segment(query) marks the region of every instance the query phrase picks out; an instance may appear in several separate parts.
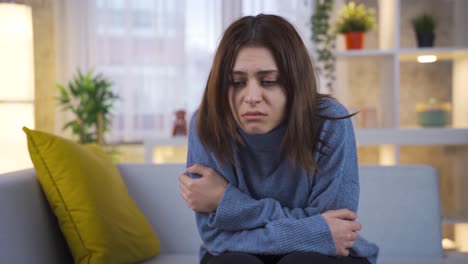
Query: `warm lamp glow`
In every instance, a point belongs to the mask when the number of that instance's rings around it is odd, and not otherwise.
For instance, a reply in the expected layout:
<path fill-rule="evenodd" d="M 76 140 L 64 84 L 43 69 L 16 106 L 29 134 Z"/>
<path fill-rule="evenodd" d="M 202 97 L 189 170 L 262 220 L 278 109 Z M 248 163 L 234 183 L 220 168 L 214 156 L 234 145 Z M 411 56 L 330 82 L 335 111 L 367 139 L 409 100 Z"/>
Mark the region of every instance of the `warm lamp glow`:
<path fill-rule="evenodd" d="M 379 148 L 379 164 L 385 166 L 389 166 L 396 165 L 397 161 L 395 159 L 395 153 L 396 151 L 393 145 L 381 145 Z"/>
<path fill-rule="evenodd" d="M 442 246 L 443 250 L 456 250 L 456 245 L 454 241 L 450 239 L 446 238 L 443 238 L 442 241 Z"/>
<path fill-rule="evenodd" d="M 12 3 L 0 3 L 0 41 L 1 45 L 0 52 L 0 127 L 1 134 L 0 139 L 0 173 L 27 168 L 32 166 L 27 149 L 25 136 L 21 129 L 24 125 L 34 129 L 34 68 L 33 45 L 32 13 L 30 7 L 25 5 Z"/>
<path fill-rule="evenodd" d="M 0 41 L 1 45 L 0 52 L 0 100 L 33 100 L 34 96 L 34 73 L 33 44 L 32 21 L 31 9 L 29 6 L 9 3 L 0 3 Z"/>
<path fill-rule="evenodd" d="M 153 163 L 160 163 L 158 164 L 167 163 L 184 163 L 186 160 L 188 151 L 187 146 L 158 146 L 157 148 L 153 150 Z"/>
<path fill-rule="evenodd" d="M 1 144 L 0 155 L 0 172 L 5 172 L 29 168 L 33 166 L 29 157 L 27 150 L 27 144 L 26 137 L 21 129 L 24 125 L 30 128 L 34 127 L 33 112 L 34 104 L 0 104 L 0 120 L 1 136 L 0 140 Z"/>
<path fill-rule="evenodd" d="M 458 247 L 459 251 L 466 252 L 468 252 L 468 224 L 455 224 L 455 241 Z"/>
<path fill-rule="evenodd" d="M 432 63 L 436 61 L 437 61 L 437 56 L 433 55 L 420 55 L 422 56 L 418 56 L 417 61 L 420 63 Z"/>

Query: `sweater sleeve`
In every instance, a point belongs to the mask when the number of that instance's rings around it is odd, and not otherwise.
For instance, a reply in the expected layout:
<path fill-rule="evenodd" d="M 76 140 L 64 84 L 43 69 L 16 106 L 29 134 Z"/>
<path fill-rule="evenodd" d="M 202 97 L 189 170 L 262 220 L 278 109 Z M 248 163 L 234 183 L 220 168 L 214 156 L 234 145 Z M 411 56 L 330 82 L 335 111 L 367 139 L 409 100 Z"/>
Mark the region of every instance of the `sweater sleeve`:
<path fill-rule="evenodd" d="M 197 224 L 200 235 L 206 249 L 213 254 L 217 255 L 226 252 L 243 252 L 255 254 L 283 254 L 291 252 L 303 251 L 308 252 L 317 252 L 326 255 L 336 255 L 336 250 L 331 233 L 325 220 L 320 214 L 301 219 L 280 219 L 269 222 L 265 227 L 232 232 L 221 230 L 208 224 L 209 218 L 209 214 L 200 213 L 196 213 Z"/>
<path fill-rule="evenodd" d="M 213 254 L 219 254 L 228 251 L 233 251 L 262 254 L 278 254 L 296 251 L 313 251 L 328 255 L 336 255 L 336 250 L 331 233 L 325 220 L 320 214 L 316 214 L 310 217 L 299 219 L 293 219 L 285 217 L 270 221 L 261 227 L 234 231 L 228 231 L 210 224 L 210 213 L 196 213 L 196 217 L 198 230 L 205 247 Z M 213 168 L 217 168 L 219 166 L 210 152 L 203 147 L 196 136 L 195 121 L 195 115 L 190 123 L 189 144 L 189 151 L 187 159 L 187 167 L 197 163 Z M 237 215 L 235 220 L 237 221 L 245 217 L 242 215 Z M 192 178 L 196 175 L 190 175 Z"/>
<path fill-rule="evenodd" d="M 322 139 L 327 143 L 322 145 L 322 149 L 326 154 L 319 157 L 318 162 L 321 170 L 313 176 L 315 183 L 308 200 L 309 206 L 305 208 L 292 208 L 282 207 L 278 201 L 270 198 L 258 200 L 252 198 L 231 184 L 229 184 L 216 211 L 210 214 L 208 225 L 227 231 L 236 231 L 264 227 L 272 221 L 283 219 L 301 219 L 309 217 L 334 209 L 346 208 L 357 213 L 359 193 L 358 167 L 354 134 L 351 119 L 342 119 L 340 120 L 325 120 L 322 127 Z M 344 107 L 339 114 L 346 115 Z"/>

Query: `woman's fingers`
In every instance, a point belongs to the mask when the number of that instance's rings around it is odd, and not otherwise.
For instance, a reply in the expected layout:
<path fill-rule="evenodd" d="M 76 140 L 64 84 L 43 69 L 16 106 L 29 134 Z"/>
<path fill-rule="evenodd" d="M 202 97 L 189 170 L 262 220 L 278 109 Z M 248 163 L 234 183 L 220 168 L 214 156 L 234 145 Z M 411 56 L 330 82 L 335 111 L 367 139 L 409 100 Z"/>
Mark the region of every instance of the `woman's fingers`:
<path fill-rule="evenodd" d="M 344 247 L 348 249 L 353 247 L 355 242 L 353 241 L 348 241 L 344 243 Z"/>
<path fill-rule="evenodd" d="M 181 196 L 185 202 L 187 206 L 187 207 L 191 208 L 191 206 L 186 194 L 184 193 L 186 192 L 182 191 L 180 192 Z"/>
<path fill-rule="evenodd" d="M 358 238 L 358 232 L 362 227 L 361 223 L 355 221 L 343 219 L 348 216 L 352 216 L 352 212 L 346 209 L 342 209 L 340 210 L 331 210 L 324 213 L 322 215 L 327 222 L 331 231 L 336 248 L 336 254 L 341 256 L 345 256 L 349 255 L 349 248 L 353 247 L 356 239 Z"/>
<path fill-rule="evenodd" d="M 196 164 L 191 166 L 186 169 L 187 172 L 200 175 L 204 175 L 208 173 L 211 169 L 207 167 L 203 166 L 199 164 Z"/>
<path fill-rule="evenodd" d="M 179 177 L 179 181 L 180 193 L 187 206 L 188 207 L 192 209 L 193 209 L 193 202 L 190 198 L 189 196 L 191 192 L 189 189 L 189 186 L 191 186 L 193 179 L 188 176 L 184 174 L 181 174 Z"/>
<path fill-rule="evenodd" d="M 193 180 L 193 179 L 188 176 L 184 174 L 182 174 L 180 175 L 178 180 L 179 180 L 180 185 L 189 186 L 190 184 Z"/>
<path fill-rule="evenodd" d="M 330 217 L 338 218 L 344 220 L 355 220 L 358 216 L 357 214 L 348 209 L 344 208 L 342 209 L 334 210 L 330 210 L 324 213 L 323 215 Z"/>
<path fill-rule="evenodd" d="M 349 255 L 349 250 L 346 248 L 342 248 L 344 249 L 340 249 L 337 253 L 337 255 L 341 256 L 345 256 L 345 257 Z"/>
<path fill-rule="evenodd" d="M 348 221 L 350 231 L 357 232 L 355 231 L 360 231 L 362 228 L 362 224 L 360 222 L 352 221 Z"/>

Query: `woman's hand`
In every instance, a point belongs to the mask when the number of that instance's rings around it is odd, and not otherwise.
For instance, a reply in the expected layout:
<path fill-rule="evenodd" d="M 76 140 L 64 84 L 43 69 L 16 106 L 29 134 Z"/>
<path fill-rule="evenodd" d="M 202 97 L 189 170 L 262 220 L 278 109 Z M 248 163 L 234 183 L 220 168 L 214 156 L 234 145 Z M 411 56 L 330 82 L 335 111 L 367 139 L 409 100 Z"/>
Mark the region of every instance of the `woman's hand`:
<path fill-rule="evenodd" d="M 200 175 L 200 178 L 194 179 L 182 173 L 179 177 L 179 181 L 181 189 L 181 195 L 185 201 L 188 207 L 197 212 L 201 212 L 205 213 L 212 212 L 216 210 L 223 196 L 228 183 L 225 178 L 218 174 L 215 170 L 196 164 L 186 169 L 187 172 Z"/>
<path fill-rule="evenodd" d="M 359 222 L 353 221 L 357 218 L 357 214 L 347 209 L 342 209 L 338 210 L 330 210 L 322 214 L 330 228 L 335 243 L 336 251 L 337 255 L 342 256 L 349 256 L 349 248 L 352 248 L 354 246 L 354 242 L 358 237 L 357 231 L 361 230 L 362 226 Z"/>

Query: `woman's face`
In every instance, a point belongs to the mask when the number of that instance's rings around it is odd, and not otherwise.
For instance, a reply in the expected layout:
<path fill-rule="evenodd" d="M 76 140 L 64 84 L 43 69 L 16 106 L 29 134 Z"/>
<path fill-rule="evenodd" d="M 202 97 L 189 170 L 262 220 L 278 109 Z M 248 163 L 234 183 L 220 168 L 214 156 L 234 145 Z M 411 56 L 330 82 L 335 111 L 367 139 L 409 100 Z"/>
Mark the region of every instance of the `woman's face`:
<path fill-rule="evenodd" d="M 229 91 L 229 98 L 231 110 L 238 125 L 248 134 L 263 134 L 269 132 L 280 124 L 284 119 L 286 103 L 286 94 L 279 80 L 279 72 L 273 56 L 268 49 L 261 47 L 243 47 L 239 52 L 235 61 L 233 69 L 231 73 Z"/>

